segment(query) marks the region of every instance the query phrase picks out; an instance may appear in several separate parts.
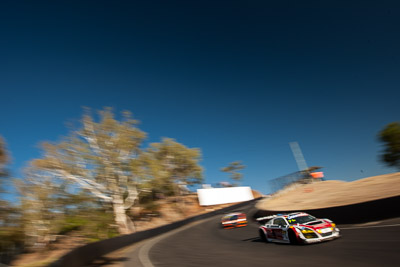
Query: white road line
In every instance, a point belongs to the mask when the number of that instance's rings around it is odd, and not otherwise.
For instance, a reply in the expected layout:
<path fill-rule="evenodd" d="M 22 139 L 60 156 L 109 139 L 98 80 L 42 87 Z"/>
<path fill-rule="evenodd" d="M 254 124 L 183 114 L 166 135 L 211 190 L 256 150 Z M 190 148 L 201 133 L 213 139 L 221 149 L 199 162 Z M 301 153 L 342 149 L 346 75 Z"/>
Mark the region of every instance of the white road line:
<path fill-rule="evenodd" d="M 168 237 L 174 234 L 187 229 L 201 223 L 205 222 L 205 221 L 213 219 L 216 216 L 212 216 L 212 217 L 193 222 L 189 224 L 166 233 L 156 237 L 150 240 L 143 245 L 139 250 L 138 256 L 141 263 L 144 267 L 154 267 L 149 257 L 149 253 L 151 248 L 157 243 L 163 239 Z"/>
<path fill-rule="evenodd" d="M 400 224 L 393 224 L 389 225 L 382 225 L 372 226 L 356 227 L 349 227 L 347 228 L 337 227 L 341 230 L 356 229 L 361 229 L 376 228 L 393 227 L 400 226 Z"/>

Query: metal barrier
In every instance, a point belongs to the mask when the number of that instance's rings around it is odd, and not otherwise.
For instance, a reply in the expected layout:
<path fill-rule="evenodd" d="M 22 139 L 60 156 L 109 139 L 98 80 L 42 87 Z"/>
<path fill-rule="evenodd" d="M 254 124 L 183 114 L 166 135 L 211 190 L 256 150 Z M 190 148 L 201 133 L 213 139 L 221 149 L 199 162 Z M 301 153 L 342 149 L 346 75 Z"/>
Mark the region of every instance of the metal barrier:
<path fill-rule="evenodd" d="M 268 183 L 269 185 L 271 195 L 272 194 L 292 184 L 297 183 L 305 184 L 310 183 L 314 181 L 321 181 L 323 176 L 323 172 L 315 172 L 313 171 L 323 168 L 321 167 L 314 166 L 302 171 L 298 171 L 290 174 L 279 177 L 269 181 Z M 312 175 L 314 174 L 319 174 L 317 175 Z"/>
<path fill-rule="evenodd" d="M 289 213 L 301 211 L 308 213 L 318 218 L 328 218 L 339 224 L 352 224 L 363 223 L 380 220 L 400 217 L 400 209 L 398 209 L 400 202 L 400 196 L 385 198 L 365 202 L 352 204 L 348 205 L 306 210 L 258 210 L 253 216 L 254 221 L 255 219 L 281 213 Z"/>
<path fill-rule="evenodd" d="M 303 183 L 307 183 L 309 179 L 309 174 L 305 172 L 299 171 L 283 176 L 279 177 L 269 181 L 269 185 L 270 191 L 271 194 L 276 192 L 292 184 L 301 182 Z"/>

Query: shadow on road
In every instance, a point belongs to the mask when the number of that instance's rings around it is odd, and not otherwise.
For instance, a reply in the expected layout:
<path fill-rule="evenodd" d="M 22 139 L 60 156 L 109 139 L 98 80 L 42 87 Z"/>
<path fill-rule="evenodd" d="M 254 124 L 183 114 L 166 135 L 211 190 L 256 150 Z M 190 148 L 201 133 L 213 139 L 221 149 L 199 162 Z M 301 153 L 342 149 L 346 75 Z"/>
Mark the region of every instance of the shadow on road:
<path fill-rule="evenodd" d="M 106 257 L 104 256 L 97 259 L 92 263 L 91 264 L 86 266 L 87 267 L 104 266 L 112 265 L 113 264 L 126 261 L 130 259 L 126 257 Z"/>
<path fill-rule="evenodd" d="M 258 237 L 252 237 L 254 238 L 250 238 L 242 240 L 240 241 L 245 241 L 245 242 L 249 241 L 254 242 L 258 242 L 262 243 L 265 241 L 263 241 Z"/>

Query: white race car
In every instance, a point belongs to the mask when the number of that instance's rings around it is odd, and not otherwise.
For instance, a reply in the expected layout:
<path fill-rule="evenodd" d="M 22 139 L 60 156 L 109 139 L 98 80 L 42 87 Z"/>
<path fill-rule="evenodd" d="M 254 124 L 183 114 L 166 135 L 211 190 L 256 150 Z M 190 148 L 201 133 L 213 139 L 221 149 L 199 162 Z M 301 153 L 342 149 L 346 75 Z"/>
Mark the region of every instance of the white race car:
<path fill-rule="evenodd" d="M 295 213 L 274 215 L 260 218 L 257 218 L 258 221 L 265 221 L 267 222 L 259 227 L 259 235 L 261 239 L 266 242 L 276 242 L 285 243 L 300 244 L 320 242 L 337 238 L 340 236 L 340 231 L 332 221 L 328 219 L 318 219 L 304 212 L 299 212 Z"/>

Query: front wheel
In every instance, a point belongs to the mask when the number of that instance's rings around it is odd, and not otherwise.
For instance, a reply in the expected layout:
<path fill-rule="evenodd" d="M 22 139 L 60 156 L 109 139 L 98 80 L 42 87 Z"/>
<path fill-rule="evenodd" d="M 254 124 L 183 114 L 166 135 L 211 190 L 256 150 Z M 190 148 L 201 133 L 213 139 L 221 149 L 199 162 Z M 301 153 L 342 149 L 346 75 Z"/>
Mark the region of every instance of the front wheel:
<path fill-rule="evenodd" d="M 289 233 L 289 240 L 291 244 L 296 245 L 299 243 L 296 236 L 295 232 L 292 230 L 290 230 Z"/>

